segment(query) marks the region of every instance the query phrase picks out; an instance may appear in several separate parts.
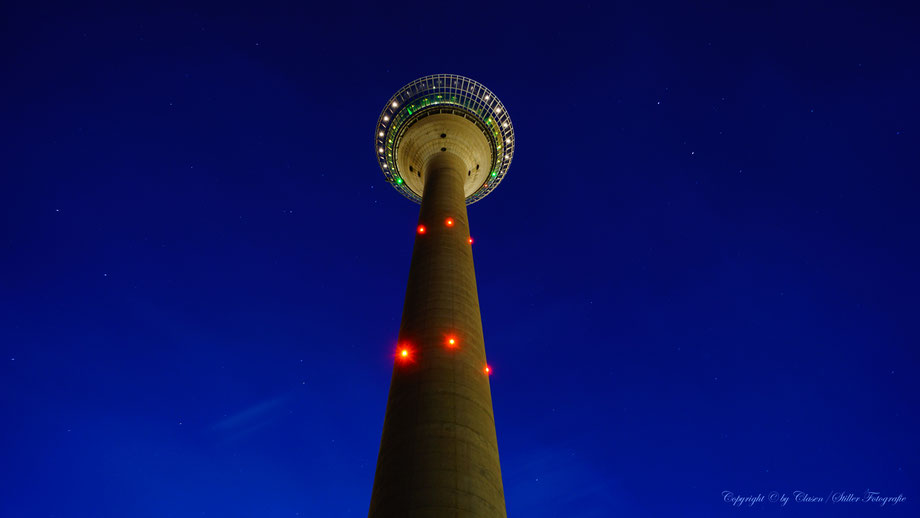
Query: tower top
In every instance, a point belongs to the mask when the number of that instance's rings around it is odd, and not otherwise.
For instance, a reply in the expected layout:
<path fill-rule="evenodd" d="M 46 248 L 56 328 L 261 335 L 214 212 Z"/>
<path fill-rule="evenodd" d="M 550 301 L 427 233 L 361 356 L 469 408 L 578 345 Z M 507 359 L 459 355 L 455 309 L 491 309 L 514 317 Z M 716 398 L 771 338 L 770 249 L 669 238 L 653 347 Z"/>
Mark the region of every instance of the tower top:
<path fill-rule="evenodd" d="M 436 74 L 420 78 L 404 86 L 387 102 L 378 119 L 374 137 L 377 160 L 387 180 L 403 195 L 420 204 L 428 163 L 439 153 L 453 153 L 468 167 L 464 186 L 467 206 L 487 196 L 501 182 L 509 168 L 515 144 L 513 128 L 510 118 L 504 106 L 494 94 L 480 83 L 462 76 L 449 74 Z"/>

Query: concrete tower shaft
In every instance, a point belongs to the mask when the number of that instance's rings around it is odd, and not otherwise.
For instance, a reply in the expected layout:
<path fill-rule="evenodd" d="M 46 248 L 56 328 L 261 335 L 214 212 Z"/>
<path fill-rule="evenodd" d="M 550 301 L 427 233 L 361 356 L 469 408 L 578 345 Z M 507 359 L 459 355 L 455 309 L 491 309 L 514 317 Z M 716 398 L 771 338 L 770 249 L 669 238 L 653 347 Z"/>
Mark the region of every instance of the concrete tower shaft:
<path fill-rule="evenodd" d="M 398 350 L 389 394 L 369 513 L 369 518 L 506 518 L 506 512 L 476 283 L 466 206 L 465 184 L 469 168 L 463 156 L 448 151 L 434 154 L 424 166 L 424 187 L 400 330 Z"/>

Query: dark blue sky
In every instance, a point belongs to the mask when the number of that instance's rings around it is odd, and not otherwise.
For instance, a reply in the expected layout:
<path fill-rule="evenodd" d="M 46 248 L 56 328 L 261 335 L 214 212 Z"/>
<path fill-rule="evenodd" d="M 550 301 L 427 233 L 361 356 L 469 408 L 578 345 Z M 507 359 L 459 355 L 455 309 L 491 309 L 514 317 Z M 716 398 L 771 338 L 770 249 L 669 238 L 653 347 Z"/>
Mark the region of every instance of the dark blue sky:
<path fill-rule="evenodd" d="M 11 1 L 0 11 L 0 132 L 0 515 L 7 517 L 362 517 L 367 512 L 418 208 L 388 187 L 374 160 L 373 125 L 384 103 L 400 86 L 422 75 L 453 72 L 481 81 L 503 100 L 514 122 L 518 147 L 507 178 L 493 194 L 469 208 L 508 511 L 511 517 L 917 516 L 918 510 L 918 217 L 918 17 L 906 8 L 765 3 L 759 7 L 666 5 L 421 3 L 232 4 L 71 7 Z M 866 492 L 909 498 L 901 505 L 800 503 L 733 508 L 722 494 Z"/>

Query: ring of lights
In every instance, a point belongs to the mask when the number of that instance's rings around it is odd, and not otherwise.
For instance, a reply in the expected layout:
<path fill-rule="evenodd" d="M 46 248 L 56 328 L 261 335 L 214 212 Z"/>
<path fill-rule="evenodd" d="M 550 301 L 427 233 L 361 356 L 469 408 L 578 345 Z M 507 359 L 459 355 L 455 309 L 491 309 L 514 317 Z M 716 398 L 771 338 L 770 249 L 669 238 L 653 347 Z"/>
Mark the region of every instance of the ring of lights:
<path fill-rule="evenodd" d="M 387 180 L 405 197 L 417 203 L 421 202 L 420 184 L 413 182 L 414 188 L 406 182 L 407 175 L 422 173 L 401 170 L 399 163 L 405 168 L 405 160 L 399 160 L 401 140 L 412 126 L 431 115 L 444 114 L 459 116 L 477 126 L 489 144 L 491 153 L 491 164 L 477 164 L 485 168 L 483 176 L 477 176 L 474 184 L 467 194 L 466 205 L 472 204 L 486 196 L 501 182 L 508 170 L 513 155 L 514 143 L 513 127 L 505 107 L 492 92 L 476 81 L 459 75 L 438 74 L 419 78 L 400 89 L 389 101 L 379 116 L 375 130 L 375 152 L 380 166 Z"/>

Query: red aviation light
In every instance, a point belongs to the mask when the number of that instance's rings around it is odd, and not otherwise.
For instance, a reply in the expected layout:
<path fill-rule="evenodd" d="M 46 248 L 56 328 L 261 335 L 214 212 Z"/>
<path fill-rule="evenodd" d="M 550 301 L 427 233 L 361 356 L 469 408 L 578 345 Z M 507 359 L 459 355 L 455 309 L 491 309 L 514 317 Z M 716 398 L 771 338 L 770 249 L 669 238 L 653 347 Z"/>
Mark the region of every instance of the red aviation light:
<path fill-rule="evenodd" d="M 395 356 L 398 362 L 405 363 L 413 361 L 413 350 L 409 347 L 405 345 L 400 345 L 397 349 Z"/>
<path fill-rule="evenodd" d="M 491 369 L 489 365 L 486 365 L 484 369 L 484 373 L 488 376 L 491 375 Z"/>
<path fill-rule="evenodd" d="M 451 218 L 447 218 L 445 222 L 446 226 L 451 227 L 454 225 L 454 220 Z"/>
<path fill-rule="evenodd" d="M 446 341 L 446 343 L 449 348 L 453 348 L 457 347 L 458 341 L 454 336 L 449 336 Z"/>
<path fill-rule="evenodd" d="M 470 236 L 468 239 L 468 244 L 472 245 L 473 243 L 473 238 Z"/>
<path fill-rule="evenodd" d="M 417 228 L 418 235 L 419 234 L 425 234 L 427 229 L 426 228 L 424 225 L 419 225 Z"/>

